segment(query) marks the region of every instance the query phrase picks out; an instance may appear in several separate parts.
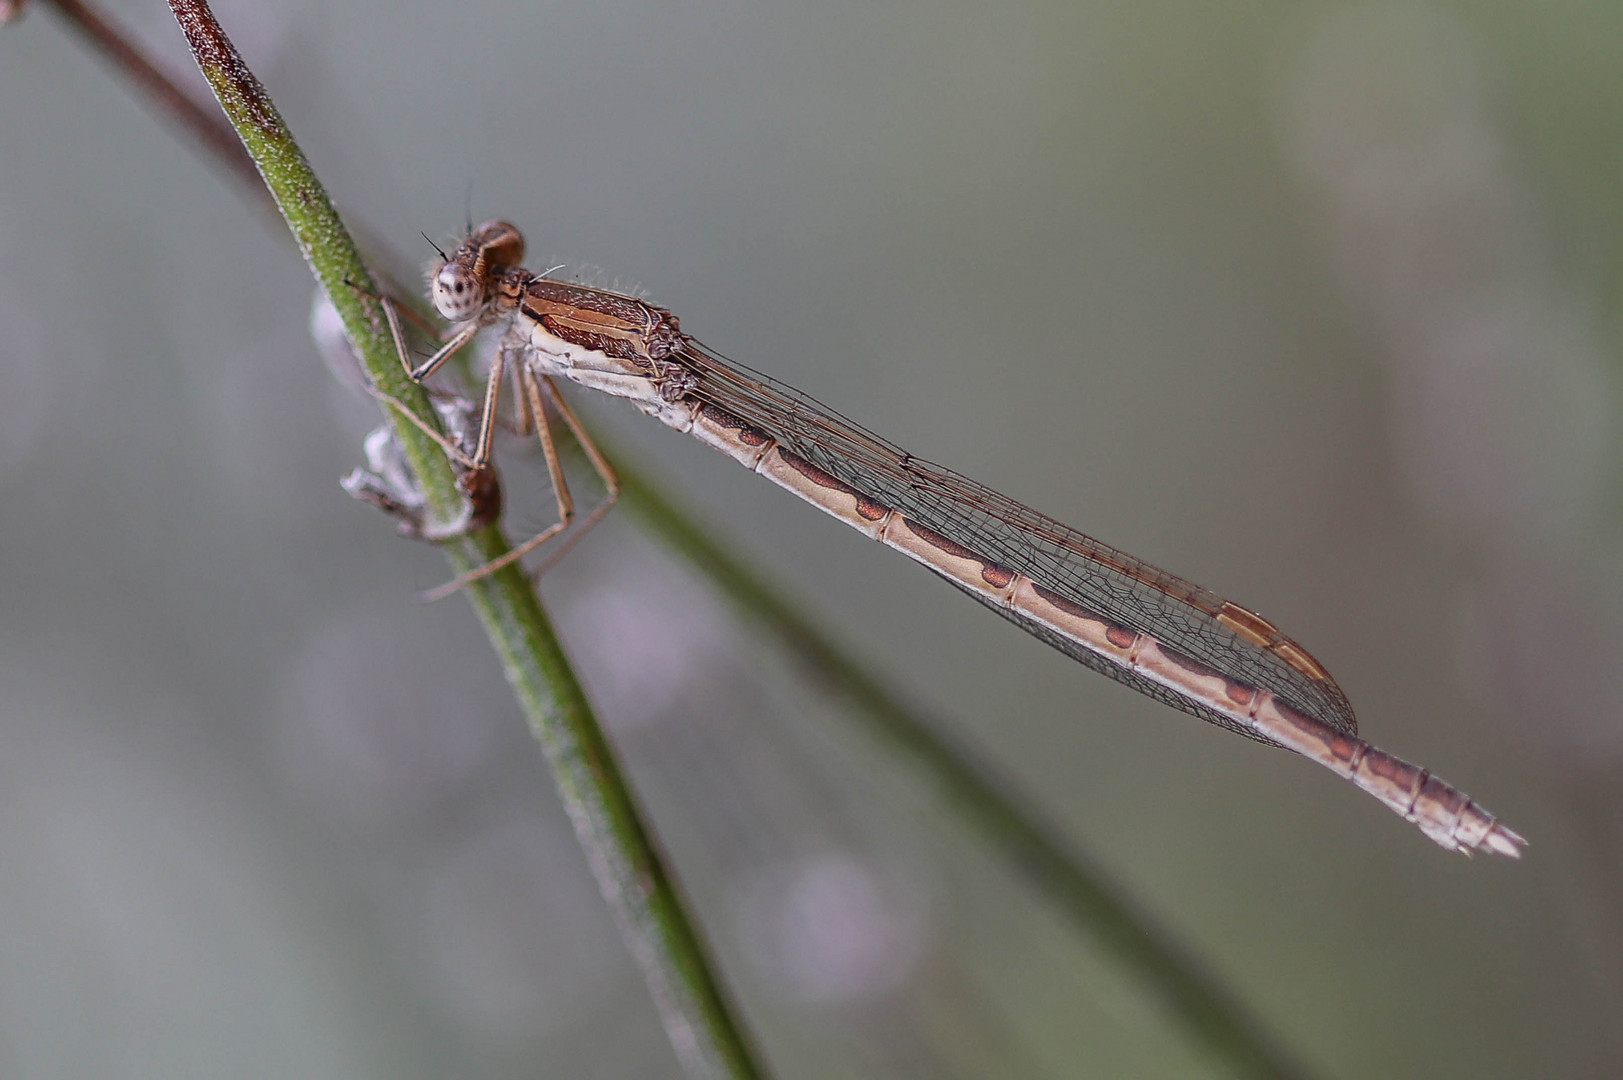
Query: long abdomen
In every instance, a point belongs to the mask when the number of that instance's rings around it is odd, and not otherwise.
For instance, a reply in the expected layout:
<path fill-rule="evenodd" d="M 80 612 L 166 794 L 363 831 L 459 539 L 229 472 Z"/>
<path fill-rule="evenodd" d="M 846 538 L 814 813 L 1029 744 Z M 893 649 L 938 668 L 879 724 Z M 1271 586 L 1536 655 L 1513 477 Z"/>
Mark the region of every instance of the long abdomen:
<path fill-rule="evenodd" d="M 780 446 L 772 438 L 714 405 L 693 403 L 691 434 L 858 530 L 902 552 L 1019 622 L 1033 624 L 1202 708 L 1197 714 L 1215 713 L 1239 729 L 1310 758 L 1368 792 L 1440 845 L 1467 853 L 1479 850 L 1517 857 L 1524 841 L 1462 792 L 1420 768 L 1295 709 L 1266 688 L 1247 685 L 1182 654 L 1156 639 L 1059 595 L 1031 577 L 1000 566 L 868 496 Z M 1234 605 L 1225 605 L 1266 625 L 1258 616 Z"/>

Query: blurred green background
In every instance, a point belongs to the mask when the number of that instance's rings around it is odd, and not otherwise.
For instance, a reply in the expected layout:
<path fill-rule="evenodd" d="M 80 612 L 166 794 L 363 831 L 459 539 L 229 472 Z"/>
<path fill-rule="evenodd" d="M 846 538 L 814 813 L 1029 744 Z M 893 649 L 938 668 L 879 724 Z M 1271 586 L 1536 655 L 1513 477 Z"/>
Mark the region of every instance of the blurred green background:
<path fill-rule="evenodd" d="M 797 386 L 903 445 L 1264 613 L 1324 660 L 1354 701 L 1367 738 L 1460 784 L 1532 840 L 1523 863 L 1453 857 L 1323 770 L 1156 706 L 1048 650 L 914 567 L 710 452 L 611 402 L 575 400 L 833 630 L 978 751 L 1073 842 L 1099 859 L 1318 1076 L 1603 1077 L 1623 1071 L 1623 564 L 1619 559 L 1617 297 L 1623 285 L 1623 9 L 1602 5 L 942 2 L 232 3 L 215 5 L 344 211 L 415 260 L 472 219 L 505 216 L 527 230 L 533 268 L 564 264 L 647 293 L 706 343 Z M 326 374 L 308 334 L 310 275 L 238 192 L 42 7 L 0 30 L 0 1065 L 5 1076 L 620 1077 L 676 1073 L 652 1006 L 604 911 L 528 734 L 465 601 L 416 602 L 446 566 L 338 489 L 377 413 Z M 1148 1001 L 778 654 L 618 514 L 543 582 L 551 606 L 778 1076 L 1218 1076 Z M 107 6 L 180 76 L 201 85 L 162 4 Z M 547 522 L 544 492 L 516 507 L 515 534 Z"/>

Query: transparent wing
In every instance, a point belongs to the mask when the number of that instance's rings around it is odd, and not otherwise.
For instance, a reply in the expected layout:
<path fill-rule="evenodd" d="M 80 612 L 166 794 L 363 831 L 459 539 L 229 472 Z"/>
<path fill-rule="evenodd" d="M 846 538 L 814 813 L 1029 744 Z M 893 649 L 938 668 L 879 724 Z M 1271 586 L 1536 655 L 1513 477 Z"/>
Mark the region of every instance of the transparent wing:
<path fill-rule="evenodd" d="M 1216 594 L 1104 544 L 953 471 L 910 454 L 795 389 L 723 357 L 689 338 L 675 360 L 698 376 L 692 395 L 735 415 L 850 486 L 991 561 L 1025 575 L 1063 597 L 1151 637 L 1229 677 L 1271 691 L 1292 706 L 1344 733 L 1357 734 L 1353 710 L 1340 688 L 1299 645 L 1259 619 L 1244 636 L 1218 615 L 1251 615 Z M 1161 702 L 1253 739 L 1259 737 L 1247 727 L 1103 657 L 1016 612 L 968 593 L 1074 659 Z"/>

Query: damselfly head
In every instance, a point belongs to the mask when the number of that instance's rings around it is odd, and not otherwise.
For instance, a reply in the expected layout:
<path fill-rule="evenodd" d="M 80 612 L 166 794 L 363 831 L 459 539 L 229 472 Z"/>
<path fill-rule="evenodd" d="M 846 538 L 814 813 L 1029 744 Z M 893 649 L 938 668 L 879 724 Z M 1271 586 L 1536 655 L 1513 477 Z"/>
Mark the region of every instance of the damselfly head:
<path fill-rule="evenodd" d="M 491 279 L 522 262 L 525 241 L 516 227 L 503 221 L 492 220 L 477 227 L 435 273 L 432 284 L 432 299 L 441 316 L 458 323 L 476 317 L 489 294 Z"/>
<path fill-rule="evenodd" d="M 435 307 L 445 319 L 455 322 L 463 322 L 475 317 L 485 302 L 486 289 L 483 277 L 472 267 L 454 259 L 442 266 L 434 278 L 432 286 L 432 297 Z"/>

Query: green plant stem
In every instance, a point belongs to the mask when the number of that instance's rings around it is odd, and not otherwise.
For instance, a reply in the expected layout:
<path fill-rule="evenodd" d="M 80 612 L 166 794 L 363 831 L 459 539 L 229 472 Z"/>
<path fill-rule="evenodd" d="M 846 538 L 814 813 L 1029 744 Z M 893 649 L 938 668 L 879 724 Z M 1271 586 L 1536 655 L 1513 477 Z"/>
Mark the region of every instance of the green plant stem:
<path fill-rule="evenodd" d="M 734 1020 L 699 933 L 688 915 L 648 829 L 643 825 L 608 744 L 524 573 L 513 564 L 466 587 L 535 735 L 540 742 L 593 873 L 650 988 L 676 1052 L 689 1076 L 745 1078 L 761 1075 L 739 1025 Z M 308 264 L 336 307 L 371 380 L 423 416 L 432 416 L 424 393 L 401 370 L 369 275 L 348 233 L 262 85 L 254 77 L 202 0 L 169 0 L 199 66 L 285 218 Z M 433 514 L 447 519 L 462 504 L 452 467 L 438 444 L 414 425 L 398 420 L 392 407 L 386 411 Z M 505 553 L 507 542 L 497 527 L 445 547 L 459 574 Z"/>

